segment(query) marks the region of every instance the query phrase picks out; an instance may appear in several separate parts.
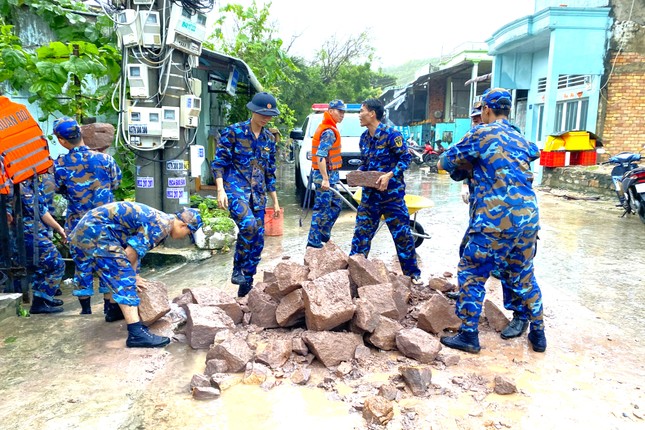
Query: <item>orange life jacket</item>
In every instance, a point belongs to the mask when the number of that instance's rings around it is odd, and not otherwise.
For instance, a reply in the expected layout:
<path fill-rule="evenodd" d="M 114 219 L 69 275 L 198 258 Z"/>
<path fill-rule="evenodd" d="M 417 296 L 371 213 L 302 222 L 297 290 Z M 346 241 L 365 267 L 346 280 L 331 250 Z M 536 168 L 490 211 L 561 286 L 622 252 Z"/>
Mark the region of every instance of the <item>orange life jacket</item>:
<path fill-rule="evenodd" d="M 53 163 L 51 159 L 47 142 L 38 124 L 33 118 L 24 105 L 12 102 L 6 96 L 0 96 L 0 194 L 8 194 L 12 183 L 19 183 L 31 177 L 36 173 L 45 173 Z"/>
<path fill-rule="evenodd" d="M 337 170 L 342 166 L 341 149 L 341 138 L 340 133 L 336 127 L 336 123 L 331 116 L 328 111 L 325 111 L 323 117 L 323 121 L 318 127 L 312 139 L 312 168 L 319 171 L 317 152 L 319 147 L 321 134 L 326 130 L 331 129 L 334 133 L 336 139 L 328 153 L 326 167 L 328 171 Z"/>

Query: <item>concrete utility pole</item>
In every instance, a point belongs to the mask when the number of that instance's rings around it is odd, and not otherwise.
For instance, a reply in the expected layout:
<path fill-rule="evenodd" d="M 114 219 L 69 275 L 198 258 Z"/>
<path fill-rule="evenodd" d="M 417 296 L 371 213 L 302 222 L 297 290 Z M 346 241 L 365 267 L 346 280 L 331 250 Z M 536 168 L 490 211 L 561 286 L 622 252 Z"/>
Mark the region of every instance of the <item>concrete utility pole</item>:
<path fill-rule="evenodd" d="M 175 213 L 181 208 L 190 204 L 189 158 L 190 146 L 195 143 L 197 120 L 201 103 L 201 82 L 192 78 L 192 68 L 197 64 L 207 29 L 205 13 L 213 7 L 213 0 L 127 0 L 118 2 L 114 20 L 123 50 L 120 133 L 127 146 L 135 153 L 136 175 L 135 200 L 169 213 Z M 125 90 L 127 84 L 130 92 Z"/>

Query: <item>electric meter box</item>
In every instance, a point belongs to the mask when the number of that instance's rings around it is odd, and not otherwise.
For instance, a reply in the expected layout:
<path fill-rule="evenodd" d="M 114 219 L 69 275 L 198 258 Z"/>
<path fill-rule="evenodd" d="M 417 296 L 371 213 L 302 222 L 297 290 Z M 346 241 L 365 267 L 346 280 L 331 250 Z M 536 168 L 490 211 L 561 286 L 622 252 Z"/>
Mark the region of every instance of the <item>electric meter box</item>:
<path fill-rule="evenodd" d="M 132 135 L 130 138 L 130 146 L 139 148 L 144 149 L 152 149 L 159 148 L 163 146 L 160 136 L 136 136 Z"/>
<path fill-rule="evenodd" d="M 120 45 L 127 47 L 137 46 L 140 42 L 140 22 L 137 15 L 137 11 L 132 9 L 126 9 L 116 14 L 116 30 L 119 37 Z"/>
<path fill-rule="evenodd" d="M 173 3 L 168 26 L 169 31 L 173 31 L 199 43 L 201 43 L 206 39 L 207 35 L 206 24 L 207 26 L 207 18 L 205 14 L 198 12 L 192 13 L 178 4 Z"/>
<path fill-rule="evenodd" d="M 206 15 L 198 12 L 192 13 L 180 5 L 173 3 L 170 16 L 166 38 L 166 42 L 169 46 L 192 55 L 201 55 L 202 47 L 202 43 L 208 35 L 206 30 L 207 20 Z"/>
<path fill-rule="evenodd" d="M 196 78 L 190 78 L 190 87 L 192 91 L 192 94 L 197 97 L 201 97 L 202 89 L 202 82 L 200 79 Z"/>
<path fill-rule="evenodd" d="M 182 95 L 180 98 L 180 126 L 187 128 L 196 128 L 198 125 L 199 116 L 201 109 L 201 99 L 193 95 Z"/>
<path fill-rule="evenodd" d="M 179 113 L 180 109 L 177 107 L 162 107 L 162 123 L 161 127 L 162 131 L 162 140 L 179 140 L 180 136 L 180 132 Z"/>
<path fill-rule="evenodd" d="M 129 135 L 150 136 L 162 136 L 162 108 L 140 107 L 131 107 L 128 109 L 127 124 Z"/>
<path fill-rule="evenodd" d="M 132 64 L 127 65 L 127 74 L 130 90 L 130 94 L 131 98 L 146 99 L 150 98 L 149 90 L 148 67 L 140 63 Z"/>
<path fill-rule="evenodd" d="M 159 16 L 159 12 L 155 11 L 149 11 L 145 10 L 143 11 L 139 11 L 139 17 L 141 32 L 141 46 L 148 48 L 156 48 L 161 47 L 161 38 L 160 34 L 161 30 Z"/>

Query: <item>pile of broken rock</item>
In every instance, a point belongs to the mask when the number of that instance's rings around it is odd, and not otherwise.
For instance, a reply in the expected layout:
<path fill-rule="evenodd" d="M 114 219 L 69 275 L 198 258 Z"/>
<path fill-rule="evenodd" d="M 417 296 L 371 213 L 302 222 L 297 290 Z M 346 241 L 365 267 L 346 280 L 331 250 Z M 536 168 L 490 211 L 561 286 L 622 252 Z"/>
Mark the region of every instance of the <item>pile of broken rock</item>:
<path fill-rule="evenodd" d="M 379 390 L 372 396 L 351 403 L 368 421 L 383 424 L 391 419 L 391 402 L 407 388 L 409 395 L 426 396 L 431 385 L 431 368 L 426 365 L 438 362 L 447 367 L 459 362 L 460 354 L 442 352 L 438 336 L 446 330 L 458 330 L 461 321 L 454 315 L 454 303 L 441 293 L 456 288 L 448 279 L 432 278 L 427 286 L 419 287 L 411 285 L 409 277 L 389 271 L 383 261 L 366 259 L 363 255 L 348 256 L 330 241 L 322 249 L 308 248 L 302 264 L 287 259 L 277 264 L 272 272 L 263 272 L 263 282 L 257 283 L 246 298 L 240 299 L 208 285 L 185 289 L 182 295 L 173 300 L 173 307 L 185 310 L 183 334 L 175 335 L 175 339 L 183 340 L 196 349 L 208 349 L 204 373 L 193 377 L 190 386 L 195 399 L 215 398 L 232 382 L 231 374 L 245 372 L 240 381 L 270 388 L 287 380 L 297 384 L 308 384 L 316 359 L 329 370 L 329 376 L 318 386 L 333 385 L 333 377 L 358 378 L 366 368 L 375 349 L 389 351 L 398 350 L 403 356 L 400 361 L 398 388 Z M 501 330 L 509 321 L 499 309 L 487 301 L 485 313 L 494 329 Z"/>

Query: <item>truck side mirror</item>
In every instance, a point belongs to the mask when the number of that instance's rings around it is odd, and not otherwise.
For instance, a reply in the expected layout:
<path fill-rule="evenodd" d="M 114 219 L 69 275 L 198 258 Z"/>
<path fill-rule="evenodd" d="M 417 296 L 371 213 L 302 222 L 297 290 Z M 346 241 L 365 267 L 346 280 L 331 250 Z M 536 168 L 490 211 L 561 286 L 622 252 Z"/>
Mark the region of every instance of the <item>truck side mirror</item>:
<path fill-rule="evenodd" d="M 303 140 L 304 138 L 304 133 L 302 129 L 295 129 L 290 132 L 290 138 L 296 140 Z"/>

